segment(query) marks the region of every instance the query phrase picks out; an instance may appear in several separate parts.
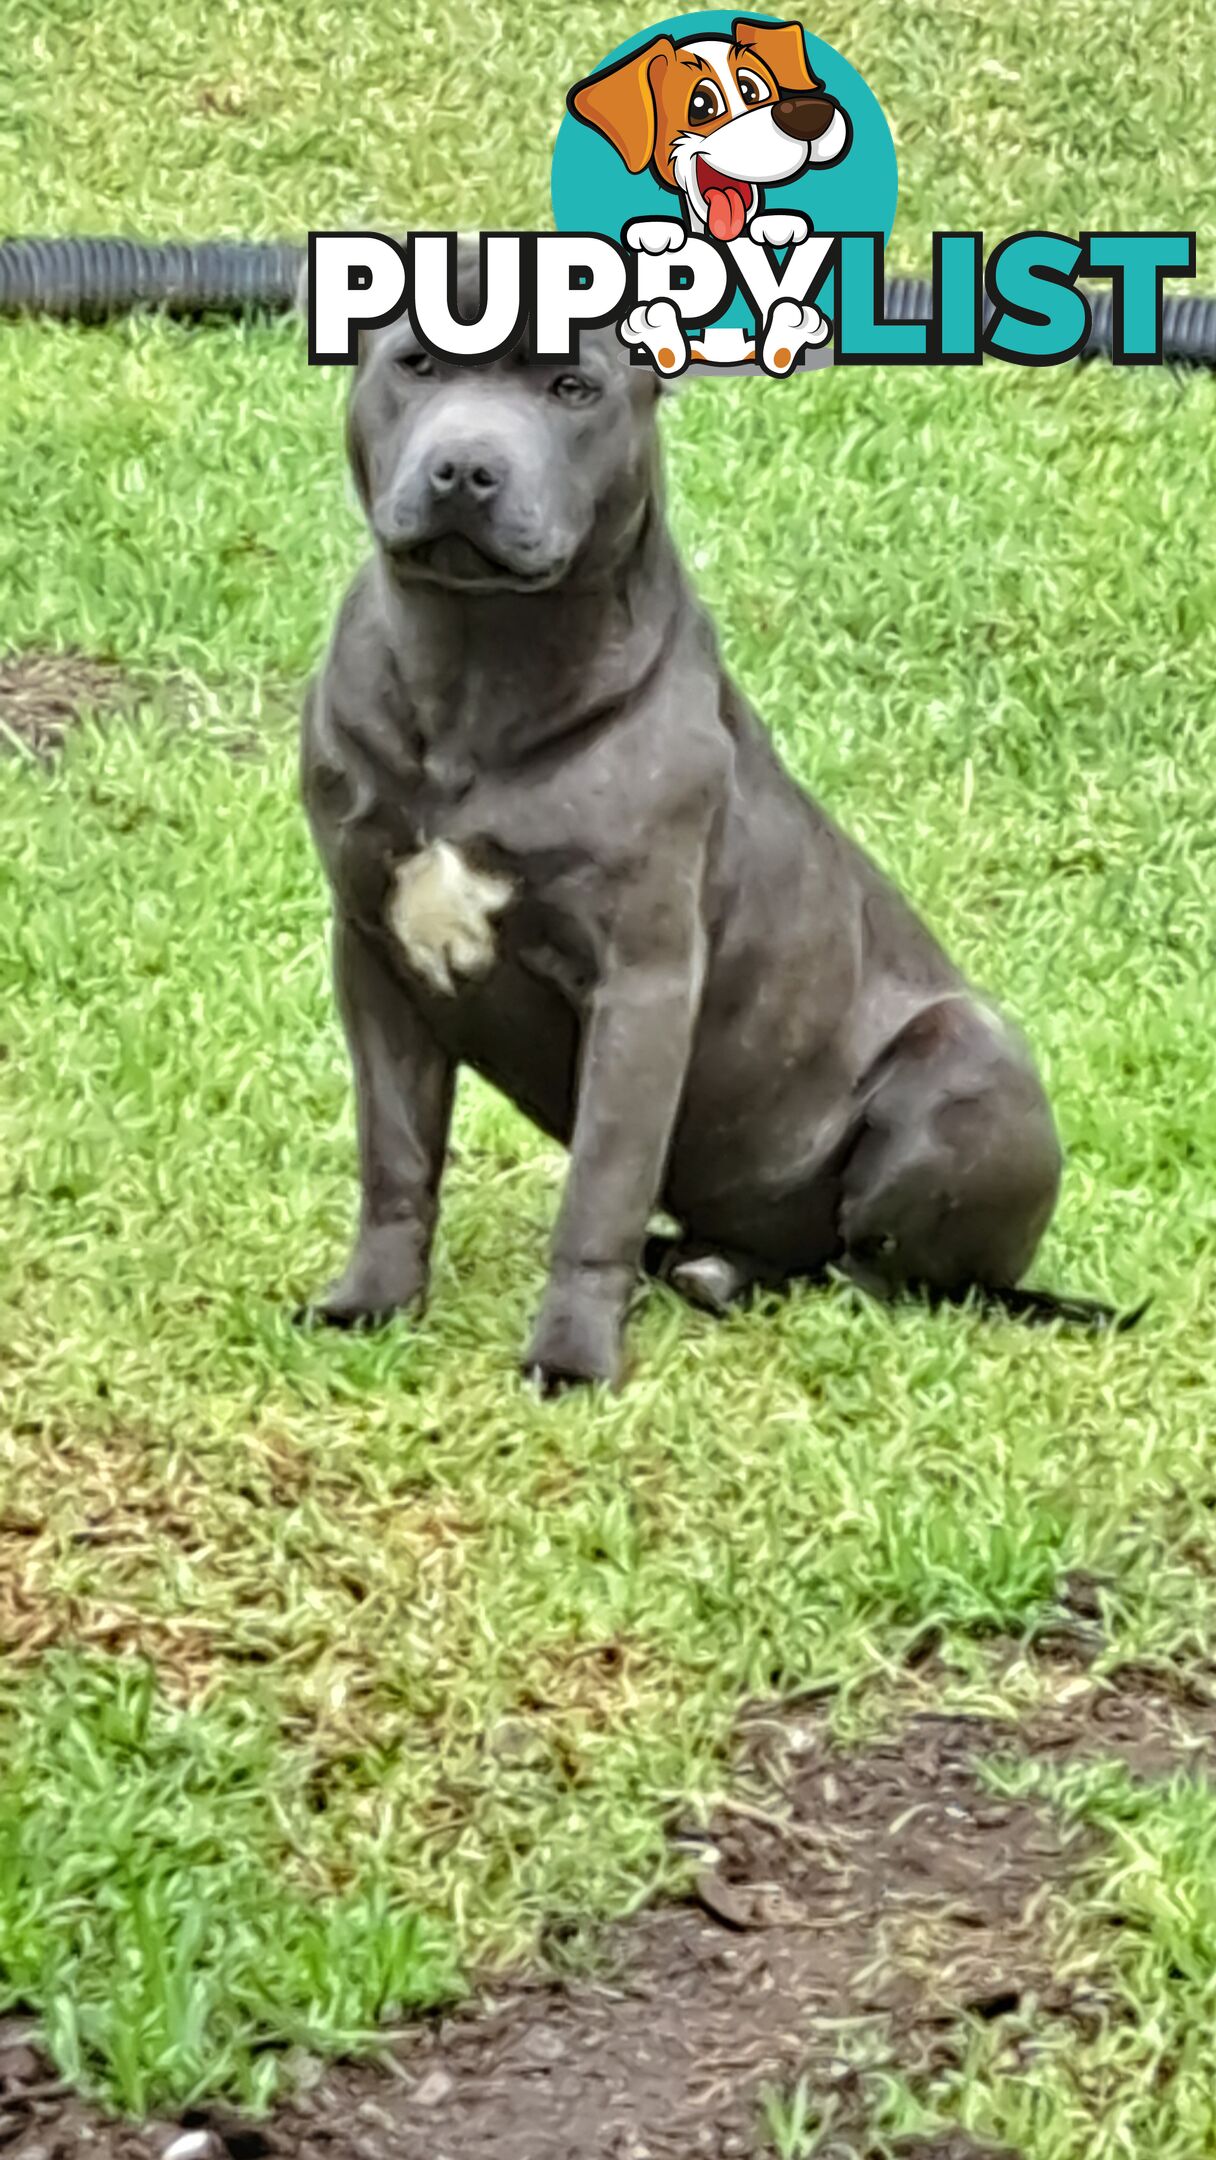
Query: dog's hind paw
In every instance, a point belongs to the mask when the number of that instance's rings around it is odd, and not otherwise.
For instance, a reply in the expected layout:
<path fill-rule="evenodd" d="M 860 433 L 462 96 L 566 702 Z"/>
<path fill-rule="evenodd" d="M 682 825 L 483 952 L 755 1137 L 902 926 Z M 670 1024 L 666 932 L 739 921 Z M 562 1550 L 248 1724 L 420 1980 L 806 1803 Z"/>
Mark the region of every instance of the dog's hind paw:
<path fill-rule="evenodd" d="M 642 1260 L 643 1272 L 670 1288 L 692 1305 L 720 1317 L 748 1302 L 755 1292 L 781 1289 L 787 1280 L 782 1271 L 744 1256 L 687 1245 L 677 1238 L 656 1234 L 646 1239 Z"/>
<path fill-rule="evenodd" d="M 674 1263 L 667 1277 L 668 1284 L 690 1303 L 723 1318 L 752 1285 L 754 1279 L 748 1271 L 719 1253 Z"/>

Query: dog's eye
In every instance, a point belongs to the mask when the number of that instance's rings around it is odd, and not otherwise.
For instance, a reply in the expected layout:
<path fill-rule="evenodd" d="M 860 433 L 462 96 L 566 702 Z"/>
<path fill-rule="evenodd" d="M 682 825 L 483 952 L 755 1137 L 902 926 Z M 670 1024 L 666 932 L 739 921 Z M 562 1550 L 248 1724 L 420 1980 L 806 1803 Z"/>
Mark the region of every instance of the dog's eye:
<path fill-rule="evenodd" d="M 423 350 L 407 350 L 396 354 L 396 364 L 403 371 L 415 377 L 427 378 L 435 374 L 435 365 L 432 356 Z"/>
<path fill-rule="evenodd" d="M 695 124 L 702 124 L 718 117 L 726 110 L 721 92 L 715 84 L 707 80 L 701 83 L 693 93 L 689 106 L 689 121 Z"/>
<path fill-rule="evenodd" d="M 756 75 L 744 71 L 739 73 L 737 80 L 740 93 L 745 104 L 750 106 L 765 101 L 769 96 L 769 90 Z"/>
<path fill-rule="evenodd" d="M 600 395 L 597 385 L 584 375 L 572 373 L 566 373 L 555 378 L 551 385 L 551 394 L 562 402 L 571 405 L 587 405 Z"/>

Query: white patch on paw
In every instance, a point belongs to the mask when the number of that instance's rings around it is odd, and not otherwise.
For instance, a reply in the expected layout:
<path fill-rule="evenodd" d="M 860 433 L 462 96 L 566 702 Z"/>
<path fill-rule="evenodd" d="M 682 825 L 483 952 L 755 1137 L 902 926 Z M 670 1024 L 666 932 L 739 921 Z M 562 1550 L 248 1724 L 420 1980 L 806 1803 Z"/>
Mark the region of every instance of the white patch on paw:
<path fill-rule="evenodd" d="M 802 304 L 786 299 L 775 303 L 766 326 L 761 353 L 762 367 L 770 374 L 783 376 L 791 372 L 806 347 L 818 347 L 826 342 L 830 334 L 830 324 L 814 304 Z"/>
<path fill-rule="evenodd" d="M 709 1254 L 700 1258 L 679 1262 L 671 1268 L 670 1283 L 691 1302 L 717 1314 L 725 1314 L 741 1289 L 746 1287 L 747 1279 L 733 1263 L 721 1255 Z"/>
<path fill-rule="evenodd" d="M 645 347 L 662 374 L 678 374 L 687 364 L 689 356 L 688 343 L 676 308 L 671 301 L 659 300 L 648 303 L 639 303 L 624 318 L 619 329 L 621 340 L 628 345 Z"/>
<path fill-rule="evenodd" d="M 754 217 L 748 230 L 750 238 L 777 248 L 799 243 L 807 237 L 810 231 L 810 220 L 798 211 L 766 211 Z"/>
<path fill-rule="evenodd" d="M 476 977 L 487 973 L 495 960 L 495 920 L 513 895 L 511 879 L 475 869 L 449 842 L 439 840 L 396 866 L 385 910 L 387 923 L 410 965 L 434 991 L 454 995 L 457 977 Z"/>
<path fill-rule="evenodd" d="M 634 252 L 645 252 L 652 255 L 678 251 L 689 237 L 686 227 L 678 220 L 658 218 L 632 220 L 625 228 L 624 237 L 625 245 Z"/>

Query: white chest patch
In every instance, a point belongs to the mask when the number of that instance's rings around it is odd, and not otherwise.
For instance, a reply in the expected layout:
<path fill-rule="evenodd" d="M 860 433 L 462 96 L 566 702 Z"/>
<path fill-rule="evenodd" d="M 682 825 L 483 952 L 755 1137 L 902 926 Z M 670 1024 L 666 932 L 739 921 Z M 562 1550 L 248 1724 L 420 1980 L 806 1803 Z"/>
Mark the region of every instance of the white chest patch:
<path fill-rule="evenodd" d="M 495 951 L 495 921 L 510 899 L 514 888 L 511 879 L 473 868 L 455 846 L 441 839 L 396 865 L 386 906 L 386 918 L 409 963 L 431 988 L 447 996 L 455 993 L 458 977 L 472 978 L 486 974 L 493 963 Z"/>

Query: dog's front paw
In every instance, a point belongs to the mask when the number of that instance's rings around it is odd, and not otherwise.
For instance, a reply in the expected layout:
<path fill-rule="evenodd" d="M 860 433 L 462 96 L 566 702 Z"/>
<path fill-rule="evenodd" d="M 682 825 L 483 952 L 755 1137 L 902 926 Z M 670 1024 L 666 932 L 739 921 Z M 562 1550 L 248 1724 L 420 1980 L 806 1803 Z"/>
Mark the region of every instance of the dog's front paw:
<path fill-rule="evenodd" d="M 679 251 L 689 236 L 687 230 L 681 221 L 659 217 L 632 220 L 624 230 L 624 244 L 634 252 L 654 254 Z"/>
<path fill-rule="evenodd" d="M 639 303 L 627 314 L 620 325 L 619 334 L 625 344 L 646 349 L 661 372 L 666 375 L 678 374 L 688 365 L 689 348 L 677 310 L 670 301 L 659 300 L 649 303 Z"/>
<path fill-rule="evenodd" d="M 814 304 L 802 305 L 786 298 L 775 303 L 765 329 L 761 353 L 762 367 L 771 375 L 784 376 L 793 370 L 805 348 L 822 346 L 830 335 L 830 324 Z"/>
<path fill-rule="evenodd" d="M 618 1386 L 623 1371 L 623 1323 L 625 1303 L 633 1274 L 626 1270 L 621 1281 L 616 1270 L 603 1271 L 587 1269 L 552 1279 L 523 1362 L 524 1375 L 547 1397 L 573 1386 L 596 1383 Z"/>
<path fill-rule="evenodd" d="M 809 219 L 800 211 L 763 211 L 754 217 L 749 228 L 749 236 L 769 246 L 780 248 L 796 244 L 807 238 L 811 228 Z"/>
<path fill-rule="evenodd" d="M 426 1270 L 418 1255 L 417 1243 L 380 1236 L 357 1248 L 345 1272 L 295 1315 L 296 1324 L 307 1327 L 370 1328 L 385 1325 L 398 1313 L 420 1307 L 426 1295 Z"/>

